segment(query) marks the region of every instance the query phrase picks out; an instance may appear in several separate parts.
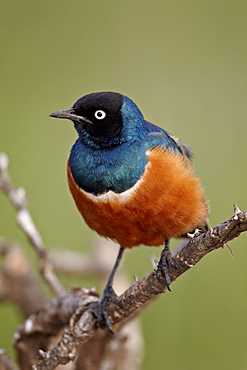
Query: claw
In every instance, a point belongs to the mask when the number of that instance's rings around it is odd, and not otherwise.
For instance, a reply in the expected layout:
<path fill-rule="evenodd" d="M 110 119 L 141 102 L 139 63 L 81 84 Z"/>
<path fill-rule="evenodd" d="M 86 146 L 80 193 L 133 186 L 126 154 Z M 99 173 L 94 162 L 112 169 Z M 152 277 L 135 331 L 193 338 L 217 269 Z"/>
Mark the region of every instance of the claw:
<path fill-rule="evenodd" d="M 168 270 L 169 268 L 169 266 L 171 266 L 175 267 L 175 263 L 172 257 L 172 254 L 169 248 L 169 241 L 166 241 L 165 246 L 165 247 L 162 252 L 161 255 L 160 261 L 159 261 L 157 269 L 157 276 L 160 281 L 163 277 L 165 279 L 165 283 L 167 287 L 168 290 L 171 291 L 170 287 L 171 281 Z"/>
<path fill-rule="evenodd" d="M 101 300 L 99 307 L 98 316 L 99 326 L 102 327 L 107 327 L 108 330 L 114 335 L 114 331 L 113 331 L 111 322 L 108 315 L 107 308 L 107 307 L 110 301 L 118 305 L 118 297 L 115 292 L 111 286 L 107 286 L 104 291 L 104 294 Z"/>

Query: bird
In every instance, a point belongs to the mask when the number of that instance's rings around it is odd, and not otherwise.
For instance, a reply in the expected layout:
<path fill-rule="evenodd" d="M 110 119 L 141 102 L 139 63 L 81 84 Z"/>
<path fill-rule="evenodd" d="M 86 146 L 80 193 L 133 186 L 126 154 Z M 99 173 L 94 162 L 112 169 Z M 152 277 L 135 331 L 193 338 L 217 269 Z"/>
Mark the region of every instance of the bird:
<path fill-rule="evenodd" d="M 113 288 L 113 280 L 125 249 L 141 245 L 152 246 L 164 246 L 157 268 L 157 278 L 163 280 L 170 291 L 169 266 L 174 264 L 169 246 L 170 238 L 180 238 L 197 229 L 206 230 L 209 208 L 200 179 L 194 174 L 191 149 L 177 138 L 164 129 L 146 120 L 137 105 L 128 97 L 117 92 L 105 91 L 90 93 L 80 98 L 73 104 L 72 108 L 60 110 L 49 115 L 53 117 L 72 121 L 78 137 L 71 149 L 67 165 L 67 174 L 70 191 L 77 207 L 87 225 L 101 236 L 111 239 L 119 245 L 119 250 L 115 264 L 109 276 L 99 305 L 98 320 L 100 327 L 106 327 L 113 333 L 112 325 L 107 310 L 110 301 L 118 305 L 118 297 Z"/>

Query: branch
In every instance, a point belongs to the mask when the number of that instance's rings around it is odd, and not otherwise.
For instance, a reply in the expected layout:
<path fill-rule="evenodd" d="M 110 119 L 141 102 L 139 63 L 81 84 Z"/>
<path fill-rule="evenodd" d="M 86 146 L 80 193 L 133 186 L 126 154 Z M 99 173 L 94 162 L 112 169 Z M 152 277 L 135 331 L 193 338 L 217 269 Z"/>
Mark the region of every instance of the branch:
<path fill-rule="evenodd" d="M 16 218 L 18 224 L 24 232 L 28 238 L 36 253 L 40 260 L 42 268 L 41 272 L 44 279 L 52 291 L 54 293 L 58 295 L 65 292 L 65 288 L 61 284 L 57 278 L 53 271 L 53 267 L 48 258 L 42 238 L 28 210 L 27 205 L 27 200 L 25 190 L 22 188 L 15 189 L 11 181 L 8 171 L 8 165 L 9 161 L 7 155 L 4 153 L 0 153 L 0 188 L 8 197 L 12 203 L 17 212 Z"/>
<path fill-rule="evenodd" d="M 32 367 L 37 370 L 49 370 L 54 369 L 57 365 L 66 363 L 75 359 L 77 351 L 91 341 L 103 336 L 106 343 L 111 335 L 108 331 L 99 329 L 97 325 L 97 312 L 100 299 L 93 290 L 89 291 L 82 288 L 75 289 L 62 296 L 55 299 L 42 308 L 36 315 L 32 315 L 20 329 L 17 333 L 15 345 L 18 352 L 20 353 L 19 348 L 27 341 L 35 335 L 36 343 L 41 344 L 36 364 Z M 197 232 L 185 246 L 177 253 L 173 256 L 174 264 L 170 269 L 170 273 L 171 281 L 173 281 L 196 264 L 207 254 L 226 245 L 227 242 L 237 237 L 243 232 L 247 230 L 247 211 L 241 212 L 235 206 L 235 215 L 229 219 L 210 229 L 205 233 Z M 143 279 L 138 280 L 127 289 L 119 298 L 119 304 L 110 303 L 108 307 L 109 316 L 117 336 L 122 326 L 135 315 L 160 293 L 164 293 L 167 289 L 164 281 L 161 281 L 157 278 L 156 269 Z M 56 346 L 49 350 L 48 340 L 43 341 L 44 336 L 49 337 L 56 336 L 59 330 L 66 328 Z M 55 320 L 56 316 L 60 318 L 65 309 L 67 315 L 62 315 L 63 320 Z M 54 321 L 57 325 L 54 329 Z M 90 367 L 93 369 L 98 367 Z"/>

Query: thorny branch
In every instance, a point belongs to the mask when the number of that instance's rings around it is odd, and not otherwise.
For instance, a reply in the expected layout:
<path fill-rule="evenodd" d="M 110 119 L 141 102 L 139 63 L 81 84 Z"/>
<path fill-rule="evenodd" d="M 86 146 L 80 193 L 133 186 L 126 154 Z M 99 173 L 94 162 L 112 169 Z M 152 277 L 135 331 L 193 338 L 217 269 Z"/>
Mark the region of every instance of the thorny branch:
<path fill-rule="evenodd" d="M 60 364 L 66 364 L 75 360 L 75 369 L 98 369 L 108 344 L 113 338 L 117 341 L 121 336 L 126 323 L 159 294 L 166 291 L 165 283 L 156 277 L 156 269 L 143 279 L 138 280 L 120 295 L 118 305 L 113 303 L 109 304 L 108 311 L 116 336 L 112 336 L 108 331 L 98 328 L 97 321 L 97 312 L 100 298 L 95 291 L 82 288 L 76 288 L 59 296 L 46 304 L 35 313 L 33 313 L 17 331 L 15 335 L 15 347 L 21 369 L 28 369 L 32 368 L 38 370 L 49 370 L 54 369 Z M 247 211 L 241 212 L 236 205 L 234 209 L 235 215 L 204 233 L 197 231 L 190 239 L 184 247 L 173 256 L 174 264 L 169 271 L 172 282 L 196 264 L 207 254 L 222 247 L 231 240 L 239 236 L 242 232 L 247 231 Z M 8 195 L 14 204 L 18 212 L 26 207 L 16 202 L 12 186 L 6 188 L 6 184 L 12 184 L 1 179 L 0 186 Z M 2 156 L 1 177 L 4 168 Z M 38 253 L 43 259 L 43 242 L 42 247 L 42 252 Z M 28 236 L 34 245 L 33 236 Z M 83 359 L 78 366 L 79 358 Z M 86 355 L 91 352 L 90 358 Z M 7 166 L 5 162 L 5 171 Z"/>

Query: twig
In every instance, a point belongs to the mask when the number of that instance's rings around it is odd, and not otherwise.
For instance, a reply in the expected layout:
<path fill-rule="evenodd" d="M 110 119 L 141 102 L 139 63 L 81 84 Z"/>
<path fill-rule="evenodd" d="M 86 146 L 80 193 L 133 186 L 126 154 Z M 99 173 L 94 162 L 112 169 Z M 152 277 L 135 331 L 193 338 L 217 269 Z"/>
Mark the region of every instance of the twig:
<path fill-rule="evenodd" d="M 28 210 L 27 205 L 27 200 L 25 190 L 22 188 L 15 189 L 11 181 L 8 171 L 8 165 L 9 161 L 7 155 L 4 153 L 0 153 L 0 188 L 8 197 L 17 211 L 16 219 L 18 224 L 24 232 L 28 238 L 31 244 L 34 248 L 40 261 L 42 267 L 41 272 L 44 279 L 52 291 L 57 295 L 59 295 L 65 292 L 65 288 L 61 284 L 53 271 L 53 267 L 48 258 L 47 252 L 46 252 L 42 238 Z"/>
<path fill-rule="evenodd" d="M 64 364 L 74 359 L 78 348 L 94 338 L 98 335 L 99 330 L 97 326 L 97 311 L 99 302 L 99 298 L 95 297 L 92 302 L 88 301 L 86 305 L 78 297 L 77 304 L 74 305 L 75 312 L 71 319 L 69 328 L 66 329 L 61 339 L 55 347 L 49 350 L 43 348 L 39 353 L 38 360 L 33 368 L 37 370 L 49 370 L 53 369 L 59 364 Z M 247 230 L 247 211 L 239 212 L 229 219 L 204 233 L 198 232 L 173 258 L 175 266 L 170 268 L 170 275 L 172 282 L 196 264 L 207 254 L 212 251 L 222 247 L 229 241 L 237 237 L 243 232 Z M 159 294 L 166 291 L 165 283 L 156 278 L 156 269 L 151 273 L 142 279 L 138 280 L 127 289 L 119 298 L 119 306 L 112 303 L 109 304 L 108 311 L 110 319 L 114 327 L 116 333 L 124 323 L 135 315 L 147 304 Z M 43 322 L 47 320 L 47 311 L 44 307 L 46 314 L 41 310 L 38 314 L 39 330 L 42 336 L 42 331 L 46 332 L 46 327 Z M 52 311 L 54 315 L 60 313 L 60 305 L 55 305 Z M 27 338 L 29 334 L 32 335 L 32 332 L 20 335 L 18 342 L 21 343 L 24 337 Z M 64 325 L 65 326 L 69 324 L 68 320 Z M 77 291 L 72 291 L 75 296 Z M 64 299 L 68 299 L 65 294 Z M 38 318 L 33 317 L 34 321 Z M 35 332 L 38 337 L 37 329 Z M 53 304 L 58 301 L 52 301 Z M 67 310 L 71 313 L 71 309 Z M 67 320 L 70 318 L 68 314 Z"/>

